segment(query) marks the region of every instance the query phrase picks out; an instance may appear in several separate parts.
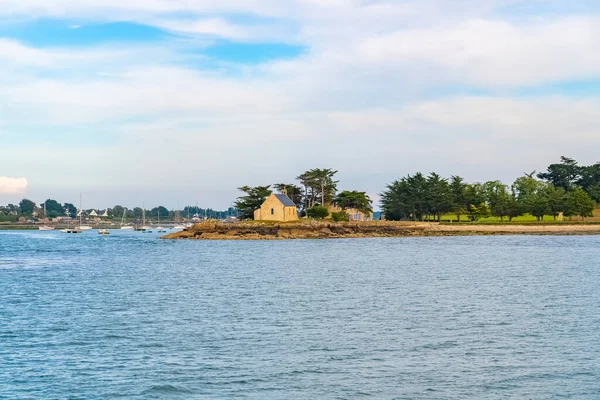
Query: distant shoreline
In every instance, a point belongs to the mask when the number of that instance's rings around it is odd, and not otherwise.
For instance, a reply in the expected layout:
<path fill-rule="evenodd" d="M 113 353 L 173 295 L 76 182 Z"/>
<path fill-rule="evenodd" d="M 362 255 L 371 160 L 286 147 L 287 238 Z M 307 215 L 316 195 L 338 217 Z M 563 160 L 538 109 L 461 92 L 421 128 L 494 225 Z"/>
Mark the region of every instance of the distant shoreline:
<path fill-rule="evenodd" d="M 254 222 L 250 221 L 231 224 L 212 222 L 197 224 L 183 231 L 172 233 L 162 237 L 164 239 L 213 240 L 275 240 L 308 239 L 366 238 L 399 237 L 465 236 L 506 235 L 600 235 L 600 224 L 570 223 L 546 223 L 517 225 L 513 224 L 482 225 L 474 224 L 444 224 L 424 222 L 392 222 L 380 221 L 357 223 L 340 223 L 324 221 L 303 221 L 296 223 L 274 223 Z"/>

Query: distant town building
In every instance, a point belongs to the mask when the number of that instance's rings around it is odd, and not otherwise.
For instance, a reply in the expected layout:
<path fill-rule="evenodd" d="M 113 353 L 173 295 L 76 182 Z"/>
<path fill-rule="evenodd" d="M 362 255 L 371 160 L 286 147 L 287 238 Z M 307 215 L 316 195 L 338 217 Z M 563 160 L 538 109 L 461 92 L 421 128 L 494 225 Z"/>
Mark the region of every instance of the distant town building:
<path fill-rule="evenodd" d="M 287 195 L 285 192 L 281 194 L 272 194 L 265 200 L 261 206 L 261 208 L 254 211 L 254 220 L 261 221 L 277 221 L 282 222 L 295 221 L 299 219 L 296 205 Z"/>

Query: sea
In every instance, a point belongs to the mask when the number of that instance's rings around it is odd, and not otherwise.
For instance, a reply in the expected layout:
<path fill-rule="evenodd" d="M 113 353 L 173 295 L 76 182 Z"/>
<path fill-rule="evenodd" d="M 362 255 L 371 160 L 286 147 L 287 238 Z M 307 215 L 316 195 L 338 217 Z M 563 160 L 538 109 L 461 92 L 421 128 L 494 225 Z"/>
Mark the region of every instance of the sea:
<path fill-rule="evenodd" d="M 114 231 L 106 237 L 89 230 L 77 236 L 54 232 L 0 231 L 0 399 L 501 399 L 600 399 L 600 236 L 511 236 L 269 241 L 171 241 L 159 239 L 159 234 Z"/>

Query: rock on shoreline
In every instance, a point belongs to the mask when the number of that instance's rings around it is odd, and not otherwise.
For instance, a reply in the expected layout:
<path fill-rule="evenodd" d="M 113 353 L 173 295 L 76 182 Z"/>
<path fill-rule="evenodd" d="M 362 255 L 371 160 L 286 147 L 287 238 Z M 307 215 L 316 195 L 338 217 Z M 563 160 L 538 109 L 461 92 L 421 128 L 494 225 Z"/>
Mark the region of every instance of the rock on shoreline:
<path fill-rule="evenodd" d="M 383 221 L 365 222 L 348 222 L 340 223 L 325 221 L 303 221 L 291 223 L 243 222 L 228 224 L 210 221 L 194 225 L 190 228 L 164 236 L 163 239 L 227 240 L 273 240 L 306 239 L 365 238 L 391 237 L 438 236 L 501 235 L 591 235 L 600 234 L 600 225 L 576 224 L 572 225 L 554 224 L 504 225 L 448 224 L 410 222 L 387 222 Z"/>

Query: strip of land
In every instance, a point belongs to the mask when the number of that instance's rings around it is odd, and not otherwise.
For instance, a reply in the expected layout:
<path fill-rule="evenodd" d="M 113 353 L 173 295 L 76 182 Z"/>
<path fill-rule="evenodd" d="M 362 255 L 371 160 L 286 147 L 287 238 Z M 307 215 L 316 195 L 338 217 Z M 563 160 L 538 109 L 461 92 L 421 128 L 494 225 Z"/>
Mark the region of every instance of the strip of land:
<path fill-rule="evenodd" d="M 243 222 L 228 224 L 216 222 L 208 222 L 197 224 L 190 228 L 164 236 L 163 239 L 227 240 L 267 240 L 312 239 L 361 238 L 396 237 L 443 236 L 498 235 L 600 235 L 600 224 L 561 224 L 557 223 L 516 225 L 512 224 L 485 225 L 471 224 L 445 224 L 417 222 L 388 222 L 384 221 L 364 222 L 353 222 L 301 221 L 293 223 Z"/>

